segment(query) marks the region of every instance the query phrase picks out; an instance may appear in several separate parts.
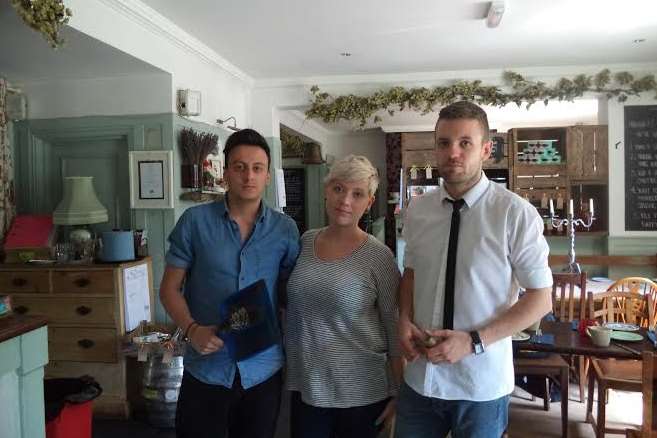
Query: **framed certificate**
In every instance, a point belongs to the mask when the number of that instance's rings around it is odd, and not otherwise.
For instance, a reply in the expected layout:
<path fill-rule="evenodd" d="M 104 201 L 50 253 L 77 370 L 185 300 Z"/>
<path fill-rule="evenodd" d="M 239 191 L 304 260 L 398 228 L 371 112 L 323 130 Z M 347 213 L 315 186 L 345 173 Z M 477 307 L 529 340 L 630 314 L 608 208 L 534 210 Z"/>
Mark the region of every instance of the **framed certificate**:
<path fill-rule="evenodd" d="M 160 209 L 173 208 L 173 174 L 172 151 L 132 151 L 130 154 L 130 190 L 131 208 L 142 209 Z"/>

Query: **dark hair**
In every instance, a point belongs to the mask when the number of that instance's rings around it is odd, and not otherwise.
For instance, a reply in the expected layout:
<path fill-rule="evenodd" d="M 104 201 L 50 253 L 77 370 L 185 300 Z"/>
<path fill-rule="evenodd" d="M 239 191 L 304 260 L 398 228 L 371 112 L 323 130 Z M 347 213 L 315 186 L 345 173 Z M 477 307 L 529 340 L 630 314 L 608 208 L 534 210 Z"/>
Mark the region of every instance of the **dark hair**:
<path fill-rule="evenodd" d="M 486 112 L 480 106 L 468 101 L 458 101 L 447 106 L 441 109 L 438 120 L 436 124 L 436 129 L 440 120 L 472 119 L 477 120 L 482 128 L 482 138 L 484 143 L 490 140 L 489 131 L 489 126 Z"/>
<path fill-rule="evenodd" d="M 243 129 L 230 135 L 226 141 L 224 148 L 225 166 L 228 166 L 229 162 L 229 157 L 232 150 L 239 146 L 255 146 L 264 150 L 267 156 L 268 163 L 268 168 L 270 167 L 271 159 L 271 154 L 269 146 L 264 137 L 256 131 L 252 129 Z"/>

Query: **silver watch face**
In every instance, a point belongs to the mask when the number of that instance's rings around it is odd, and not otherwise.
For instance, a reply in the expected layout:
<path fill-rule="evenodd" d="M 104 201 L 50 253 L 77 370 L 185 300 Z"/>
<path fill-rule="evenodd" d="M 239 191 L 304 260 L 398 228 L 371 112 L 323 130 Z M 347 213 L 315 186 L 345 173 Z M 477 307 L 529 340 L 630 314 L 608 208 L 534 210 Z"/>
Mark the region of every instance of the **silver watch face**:
<path fill-rule="evenodd" d="M 474 348 L 474 352 L 476 355 L 480 354 L 484 352 L 484 349 L 483 344 L 479 343 L 475 343 L 474 345 L 473 343 Z"/>

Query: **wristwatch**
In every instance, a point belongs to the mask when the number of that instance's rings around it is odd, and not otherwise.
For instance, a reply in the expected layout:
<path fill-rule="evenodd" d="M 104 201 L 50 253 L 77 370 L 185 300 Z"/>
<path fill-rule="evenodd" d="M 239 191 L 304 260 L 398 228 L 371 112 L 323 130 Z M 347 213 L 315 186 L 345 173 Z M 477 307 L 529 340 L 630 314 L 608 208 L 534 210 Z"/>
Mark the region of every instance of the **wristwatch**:
<path fill-rule="evenodd" d="M 484 353 L 485 350 L 484 345 L 482 341 L 478 332 L 476 331 L 471 331 L 470 334 L 471 337 L 474 354 L 477 355 Z"/>

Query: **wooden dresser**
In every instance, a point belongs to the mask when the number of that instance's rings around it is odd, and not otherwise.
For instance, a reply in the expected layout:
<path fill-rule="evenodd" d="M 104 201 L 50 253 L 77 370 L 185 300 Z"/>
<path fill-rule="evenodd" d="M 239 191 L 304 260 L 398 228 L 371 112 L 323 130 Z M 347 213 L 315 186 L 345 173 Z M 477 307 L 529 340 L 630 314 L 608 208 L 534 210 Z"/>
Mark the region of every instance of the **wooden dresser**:
<path fill-rule="evenodd" d="M 148 300 L 152 317 L 153 309 L 152 269 L 150 257 L 146 257 L 132 262 L 109 264 L 58 264 L 38 266 L 23 264 L 0 264 L 0 293 L 12 295 L 14 309 L 18 314 L 46 316 L 48 321 L 48 351 L 50 362 L 46 368 L 46 377 L 77 377 L 87 374 L 95 378 L 103 388 L 103 394 L 94 402 L 94 414 L 127 417 L 129 413 L 126 377 L 126 362 L 120 351 L 121 337 L 126 333 L 125 318 L 125 274 L 138 271 L 142 274 L 146 271 L 148 276 L 147 283 Z M 143 265 L 142 269 L 132 269 Z"/>

